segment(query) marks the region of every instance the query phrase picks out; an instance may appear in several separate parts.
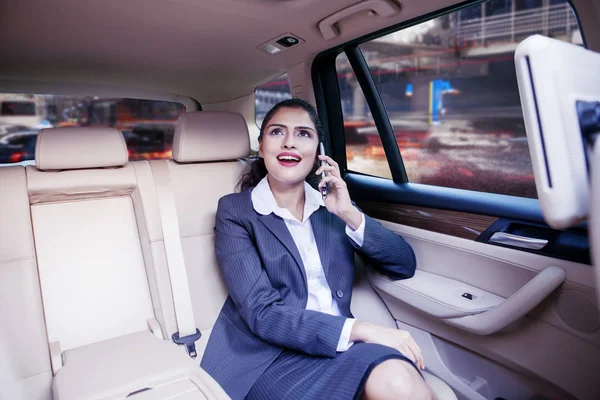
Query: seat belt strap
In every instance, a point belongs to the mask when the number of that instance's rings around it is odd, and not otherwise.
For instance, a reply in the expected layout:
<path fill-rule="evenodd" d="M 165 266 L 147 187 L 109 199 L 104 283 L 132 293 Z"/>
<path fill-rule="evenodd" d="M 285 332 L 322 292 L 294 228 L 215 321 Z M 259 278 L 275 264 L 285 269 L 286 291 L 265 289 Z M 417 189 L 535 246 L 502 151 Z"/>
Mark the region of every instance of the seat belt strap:
<path fill-rule="evenodd" d="M 197 355 L 194 342 L 199 339 L 202 333 L 197 329 L 194 317 L 192 303 L 187 274 L 181 243 L 175 200 L 172 190 L 168 161 L 162 160 L 151 160 L 150 164 L 156 186 L 158 198 L 163 237 L 165 248 L 172 293 L 178 331 L 172 335 L 173 341 L 180 345 L 185 345 L 189 355 L 194 359 Z"/>

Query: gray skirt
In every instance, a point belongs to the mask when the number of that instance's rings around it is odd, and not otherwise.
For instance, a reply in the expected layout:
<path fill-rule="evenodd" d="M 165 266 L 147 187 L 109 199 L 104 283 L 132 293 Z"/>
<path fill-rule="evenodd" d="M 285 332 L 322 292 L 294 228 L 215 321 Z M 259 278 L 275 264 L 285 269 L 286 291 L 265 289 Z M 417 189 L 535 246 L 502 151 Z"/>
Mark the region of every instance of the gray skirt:
<path fill-rule="evenodd" d="M 349 350 L 339 353 L 333 358 L 313 356 L 288 350 L 283 351 L 254 384 L 245 399 L 253 400 L 335 399 L 340 400 L 359 399 L 364 391 L 364 386 L 371 371 L 382 362 L 389 359 L 401 359 L 408 362 L 416 368 L 414 364 L 400 352 L 392 348 L 377 344 L 355 343 Z"/>

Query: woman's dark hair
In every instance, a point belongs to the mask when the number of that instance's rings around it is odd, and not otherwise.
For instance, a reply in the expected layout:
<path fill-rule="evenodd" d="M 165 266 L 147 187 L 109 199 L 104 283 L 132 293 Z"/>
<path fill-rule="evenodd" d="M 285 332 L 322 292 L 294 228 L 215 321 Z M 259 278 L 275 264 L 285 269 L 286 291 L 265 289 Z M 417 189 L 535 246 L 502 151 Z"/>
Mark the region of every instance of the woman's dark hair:
<path fill-rule="evenodd" d="M 263 135 L 270 121 L 277 112 L 283 108 L 291 108 L 302 109 L 307 112 L 315 128 L 320 142 L 323 140 L 323 127 L 319 118 L 317 112 L 313 106 L 305 101 L 300 99 L 288 99 L 276 104 L 265 116 L 261 125 L 260 133 L 258 139 L 259 143 L 262 141 Z M 263 158 L 260 157 L 250 163 L 246 170 L 239 180 L 238 185 L 240 191 L 244 191 L 249 188 L 256 186 L 267 174 L 265 163 Z M 312 179 L 314 174 L 312 173 L 308 175 Z M 312 171 L 316 170 L 316 164 Z M 309 182 L 312 184 L 315 182 Z"/>

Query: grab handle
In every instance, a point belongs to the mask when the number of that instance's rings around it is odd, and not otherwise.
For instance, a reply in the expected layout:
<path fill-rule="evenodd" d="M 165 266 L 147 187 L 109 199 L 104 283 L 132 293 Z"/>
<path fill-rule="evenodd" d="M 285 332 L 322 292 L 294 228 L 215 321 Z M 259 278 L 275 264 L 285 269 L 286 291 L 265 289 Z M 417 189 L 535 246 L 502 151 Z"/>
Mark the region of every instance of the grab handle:
<path fill-rule="evenodd" d="M 339 27 L 337 25 L 341 20 L 357 13 L 365 11 L 369 11 L 381 17 L 388 17 L 400 12 L 400 8 L 398 4 L 390 0 L 366 0 L 359 3 L 357 3 L 338 11 L 321 20 L 318 25 L 322 35 L 326 40 L 330 40 L 340 35 Z"/>

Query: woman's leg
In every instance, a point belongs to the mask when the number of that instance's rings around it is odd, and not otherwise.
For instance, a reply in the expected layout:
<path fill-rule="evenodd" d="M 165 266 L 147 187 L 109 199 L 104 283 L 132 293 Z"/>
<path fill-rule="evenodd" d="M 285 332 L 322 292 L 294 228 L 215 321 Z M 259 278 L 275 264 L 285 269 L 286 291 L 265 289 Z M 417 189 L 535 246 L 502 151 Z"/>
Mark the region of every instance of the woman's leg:
<path fill-rule="evenodd" d="M 374 368 L 367 379 L 363 395 L 363 398 L 367 400 L 409 399 L 413 400 L 431 400 L 435 399 L 433 394 L 423 379 L 414 367 L 409 363 L 403 360 L 397 359 L 391 359 L 383 362 Z"/>

